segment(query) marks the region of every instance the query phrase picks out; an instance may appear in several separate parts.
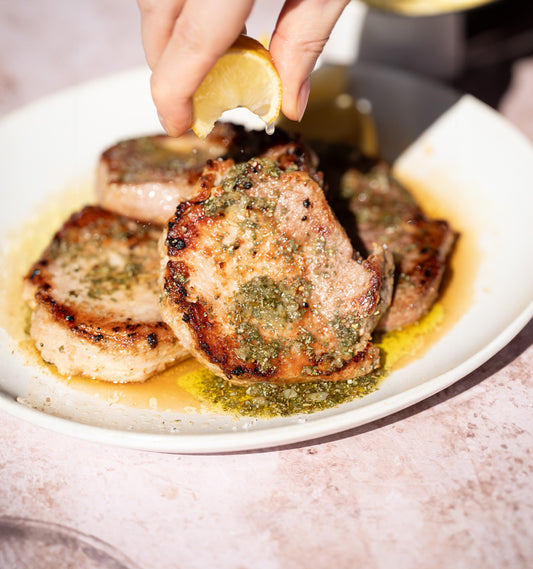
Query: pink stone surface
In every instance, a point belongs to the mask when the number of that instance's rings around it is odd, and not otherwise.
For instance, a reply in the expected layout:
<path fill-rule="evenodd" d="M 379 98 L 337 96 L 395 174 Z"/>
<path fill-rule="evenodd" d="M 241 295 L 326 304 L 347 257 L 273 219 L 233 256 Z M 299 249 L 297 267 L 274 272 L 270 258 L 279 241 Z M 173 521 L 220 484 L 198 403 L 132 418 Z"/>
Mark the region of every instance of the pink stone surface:
<path fill-rule="evenodd" d="M 96 445 L 36 427 L 0 412 L 0 514 L 59 523 L 105 541 L 137 562 L 141 569 L 213 568 L 226 569 L 336 568 L 397 569 L 436 567 L 499 569 L 533 567 L 533 326 L 531 322 L 507 347 L 476 371 L 442 393 L 395 415 L 333 437 L 284 449 L 223 455 L 189 456 L 150 453 Z M 62 87 L 144 62 L 137 10 L 134 0 L 41 0 L 37 2 L 0 2 L 0 114 Z M 531 61 L 518 64 L 516 77 L 501 109 L 533 139 L 533 66 Z"/>

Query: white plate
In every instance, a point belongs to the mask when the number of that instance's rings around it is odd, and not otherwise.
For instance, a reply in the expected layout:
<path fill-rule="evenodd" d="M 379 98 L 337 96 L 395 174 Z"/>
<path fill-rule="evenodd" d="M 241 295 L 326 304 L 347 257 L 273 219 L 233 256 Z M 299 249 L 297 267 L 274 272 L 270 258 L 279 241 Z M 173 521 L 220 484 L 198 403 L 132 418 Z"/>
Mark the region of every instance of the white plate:
<path fill-rule="evenodd" d="M 533 316 L 533 225 L 531 215 L 533 208 L 533 149 L 526 139 L 499 115 L 471 97 L 460 98 L 445 88 L 399 72 L 373 68 L 356 68 L 353 77 L 353 92 L 372 103 L 386 157 L 392 160 L 425 131 L 400 157 L 395 165 L 397 176 L 432 194 L 430 199 L 447 215 L 476 253 L 471 262 L 456 268 L 455 282 L 469 282 L 462 308 L 447 332 L 419 359 L 391 374 L 377 391 L 360 400 L 311 415 L 266 420 L 232 419 L 221 415 L 191 414 L 180 416 L 152 411 L 128 409 L 71 392 L 61 383 L 48 376 L 40 369 L 26 365 L 6 331 L 0 329 L 0 408 L 34 424 L 93 441 L 147 450 L 188 453 L 233 451 L 271 447 L 320 437 L 373 421 L 427 398 L 467 375 L 507 344 Z M 44 203 L 73 180 L 90 174 L 102 149 L 122 138 L 160 130 L 149 95 L 147 71 L 135 70 L 65 91 L 29 106 L 0 121 L 0 164 L 2 192 L 0 219 L 2 242 Z M 35 403 L 53 393 L 55 404 L 46 407 L 46 412 L 21 404 L 16 398 L 29 396 Z"/>

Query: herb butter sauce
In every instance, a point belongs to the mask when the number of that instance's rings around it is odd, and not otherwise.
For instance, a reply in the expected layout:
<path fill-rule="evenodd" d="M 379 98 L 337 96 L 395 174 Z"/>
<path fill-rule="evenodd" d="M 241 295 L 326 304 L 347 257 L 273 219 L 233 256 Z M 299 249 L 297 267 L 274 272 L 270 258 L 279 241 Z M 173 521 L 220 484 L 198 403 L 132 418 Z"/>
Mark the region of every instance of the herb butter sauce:
<path fill-rule="evenodd" d="M 452 256 L 450 267 L 440 300 L 422 320 L 401 330 L 384 334 L 375 339 L 382 351 L 383 365 L 378 372 L 362 378 L 339 382 L 313 382 L 285 385 L 257 384 L 246 386 L 235 386 L 209 372 L 192 358 L 186 360 L 140 384 L 116 384 L 79 377 L 61 377 L 54 367 L 43 362 L 28 333 L 29 310 L 22 300 L 22 278 L 32 263 L 41 253 L 55 232 L 72 211 L 93 200 L 89 185 L 77 184 L 52 200 L 15 235 L 11 236 L 1 253 L 4 269 L 0 277 L 4 294 L 0 301 L 0 324 L 16 343 L 29 365 L 42 367 L 72 389 L 97 396 L 102 400 L 135 408 L 194 413 L 209 412 L 261 417 L 281 416 L 300 413 L 309 413 L 333 407 L 366 395 L 379 387 L 379 383 L 392 371 L 423 355 L 434 342 L 450 329 L 464 311 L 472 296 L 476 262 L 479 257 L 475 247 L 474 230 L 462 221 L 458 213 L 425 201 L 423 193 L 414 192 L 429 214 L 447 218 L 460 236 Z"/>

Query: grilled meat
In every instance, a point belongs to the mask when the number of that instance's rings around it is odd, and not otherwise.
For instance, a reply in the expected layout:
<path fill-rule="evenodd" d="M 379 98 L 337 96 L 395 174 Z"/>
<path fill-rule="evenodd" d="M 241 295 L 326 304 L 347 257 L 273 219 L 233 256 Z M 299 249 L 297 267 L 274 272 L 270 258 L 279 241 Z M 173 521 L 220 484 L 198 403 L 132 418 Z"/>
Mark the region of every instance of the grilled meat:
<path fill-rule="evenodd" d="M 161 241 L 162 271 L 162 312 L 165 320 L 191 352 L 210 369 L 236 383 L 271 382 L 294 382 L 314 380 L 340 380 L 368 374 L 379 365 L 379 350 L 371 342 L 371 333 L 390 301 L 393 275 L 392 257 L 387 250 L 379 247 L 366 260 L 355 258 L 351 244 L 327 204 L 321 187 L 308 172 L 289 167 L 285 172 L 277 162 L 264 158 L 235 165 L 232 160 L 209 162 L 200 179 L 195 198 L 178 206 Z"/>
<path fill-rule="evenodd" d="M 275 144 L 266 148 L 264 151 L 259 154 L 259 158 L 265 158 L 276 162 L 280 169 L 284 171 L 295 170 L 305 171 L 321 185 L 323 185 L 323 175 L 318 170 L 319 161 L 317 156 L 311 148 L 297 141 L 290 141 L 290 142 Z"/>
<path fill-rule="evenodd" d="M 48 248 L 30 270 L 25 280 L 25 298 L 33 308 L 30 332 L 44 360 L 54 364 L 60 373 L 67 375 L 82 375 L 108 381 L 121 382 L 142 381 L 188 355 L 168 326 L 161 320 L 158 283 L 159 261 L 157 243 L 162 231 L 160 227 L 146 225 L 94 206 L 88 206 L 71 216 L 56 234 Z"/>
<path fill-rule="evenodd" d="M 173 212 L 179 201 L 190 198 L 192 189 L 207 159 L 226 154 L 236 134 L 232 127 L 221 123 L 203 142 L 192 131 L 178 138 L 161 135 L 149 136 L 122 141 L 106 150 L 101 157 L 98 169 L 96 189 L 99 202 L 102 207 L 143 221 L 164 224 Z"/>
<path fill-rule="evenodd" d="M 201 140 L 191 131 L 178 138 L 161 135 L 148 136 L 126 140 L 108 148 L 101 156 L 98 167 L 96 187 L 99 204 L 106 209 L 146 222 L 164 224 L 174 211 L 179 202 L 191 199 L 199 176 L 207 160 L 225 156 L 244 160 L 261 152 L 270 145 L 288 141 L 287 135 L 280 131 L 271 137 L 263 133 L 246 131 L 243 127 L 227 123 L 219 122 L 205 140 Z"/>
<path fill-rule="evenodd" d="M 400 328 L 416 321 L 425 315 L 437 298 L 447 259 L 456 237 L 447 221 L 428 219 L 410 193 L 392 177 L 388 165 L 379 162 L 365 174 L 354 168 L 346 171 L 341 182 L 341 191 L 344 197 L 349 197 L 349 207 L 356 219 L 358 236 L 369 250 L 377 245 L 385 245 L 393 253 L 396 269 L 395 285 L 391 305 L 378 324 L 379 328 L 386 331 Z"/>

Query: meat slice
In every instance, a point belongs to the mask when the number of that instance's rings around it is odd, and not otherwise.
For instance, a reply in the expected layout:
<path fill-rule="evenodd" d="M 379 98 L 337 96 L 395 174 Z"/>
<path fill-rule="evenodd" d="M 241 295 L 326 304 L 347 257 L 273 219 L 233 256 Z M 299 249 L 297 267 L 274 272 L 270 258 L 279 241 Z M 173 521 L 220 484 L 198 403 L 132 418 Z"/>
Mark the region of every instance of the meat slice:
<path fill-rule="evenodd" d="M 237 136 L 237 129 L 228 124 L 220 123 L 204 141 L 200 139 L 191 131 L 176 139 L 165 135 L 146 136 L 123 141 L 107 149 L 101 156 L 98 168 L 96 188 L 98 200 L 102 207 L 143 221 L 164 224 L 173 212 L 178 202 L 191 197 L 191 192 L 207 160 L 226 154 L 233 141 Z"/>
<path fill-rule="evenodd" d="M 211 162 L 203 172 L 195 199 L 179 205 L 161 241 L 162 271 L 162 311 L 164 318 L 188 349 L 210 369 L 236 383 L 271 382 L 296 382 L 314 380 L 342 380 L 367 374 L 379 366 L 379 350 L 371 342 L 371 334 L 377 321 L 390 302 L 393 270 L 392 258 L 386 249 L 379 248 L 365 260 L 355 257 L 349 240 L 327 204 L 321 187 L 307 172 L 291 168 L 284 172 L 272 159 L 260 158 L 236 165 L 232 160 Z"/>
<path fill-rule="evenodd" d="M 365 174 L 353 167 L 347 170 L 341 181 L 342 195 L 349 198 L 349 207 L 355 216 L 357 225 L 357 233 L 367 249 L 384 244 L 393 254 L 396 267 L 395 285 L 391 305 L 378 324 L 379 329 L 388 331 L 400 328 L 416 321 L 426 314 L 437 298 L 447 259 L 455 240 L 455 234 L 447 222 L 428 218 L 409 192 L 392 177 L 389 166 L 379 162 Z"/>
<path fill-rule="evenodd" d="M 145 225 L 94 206 L 88 206 L 71 216 L 57 233 L 39 260 L 33 265 L 25 279 L 25 298 L 33 309 L 30 333 L 45 361 L 53 363 L 62 375 L 81 375 L 113 382 L 135 382 L 142 381 L 188 355 L 171 330 L 161 319 L 158 284 L 159 262 L 157 243 L 162 231 L 160 227 Z"/>
<path fill-rule="evenodd" d="M 286 142 L 289 137 L 279 130 L 272 138 L 263 133 L 247 131 L 241 126 L 219 122 L 205 140 L 201 140 L 191 131 L 178 138 L 161 135 L 146 136 L 122 141 L 103 152 L 98 165 L 96 187 L 99 204 L 106 209 L 149 223 L 164 224 L 174 211 L 178 203 L 191 198 L 199 176 L 208 159 L 220 157 L 235 157 L 241 161 L 257 154 L 270 145 Z"/>
<path fill-rule="evenodd" d="M 319 184 L 323 185 L 323 175 L 318 170 L 319 161 L 318 157 L 310 147 L 298 141 L 290 141 L 269 146 L 260 153 L 258 158 L 263 158 L 275 161 L 281 170 L 286 171 L 301 170 L 309 173 Z"/>

